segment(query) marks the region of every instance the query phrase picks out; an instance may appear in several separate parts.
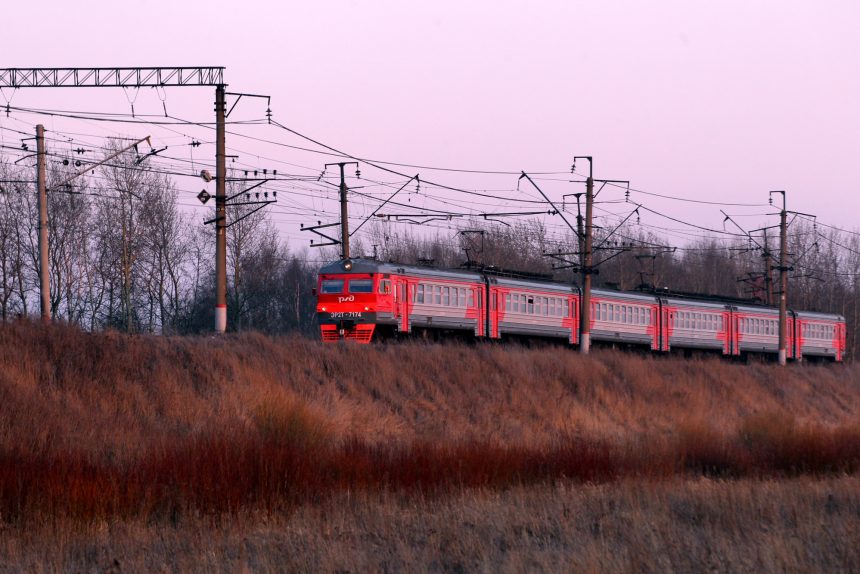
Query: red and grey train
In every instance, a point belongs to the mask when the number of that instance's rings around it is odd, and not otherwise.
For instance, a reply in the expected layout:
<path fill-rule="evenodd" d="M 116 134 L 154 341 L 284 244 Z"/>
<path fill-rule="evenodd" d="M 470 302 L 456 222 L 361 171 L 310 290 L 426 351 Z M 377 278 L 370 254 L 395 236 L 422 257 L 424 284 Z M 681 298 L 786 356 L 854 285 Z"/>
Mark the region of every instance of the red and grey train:
<path fill-rule="evenodd" d="M 562 339 L 575 346 L 579 342 L 580 288 L 544 279 L 509 276 L 484 270 L 456 270 L 394 264 L 365 259 L 335 261 L 320 268 L 317 287 L 317 310 L 323 342 L 347 340 L 363 343 L 399 334 L 426 333 L 493 339 L 523 337 Z M 658 353 L 673 350 L 710 350 L 731 356 L 753 354 L 776 355 L 778 351 L 778 310 L 773 307 L 714 298 L 592 289 L 590 329 L 592 341 L 614 344 L 645 346 Z M 821 358 L 842 362 L 846 341 L 845 318 L 836 314 L 790 310 L 788 314 L 787 358 Z"/>

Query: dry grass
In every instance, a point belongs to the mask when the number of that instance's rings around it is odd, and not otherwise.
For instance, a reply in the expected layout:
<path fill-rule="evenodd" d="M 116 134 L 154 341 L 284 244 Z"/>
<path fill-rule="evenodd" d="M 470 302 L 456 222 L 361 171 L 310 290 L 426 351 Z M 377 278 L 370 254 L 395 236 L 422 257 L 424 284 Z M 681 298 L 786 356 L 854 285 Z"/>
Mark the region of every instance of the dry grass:
<path fill-rule="evenodd" d="M 411 552 L 428 570 L 555 569 L 580 543 L 591 549 L 577 565 L 588 571 L 609 548 L 588 539 L 577 517 L 556 536 L 573 544 L 534 549 L 508 532 L 523 520 L 540 531 L 542 519 L 517 515 L 536 503 L 555 513 L 553 496 L 581 506 L 586 515 L 595 500 L 644 498 L 640 505 L 659 507 L 676 487 L 703 513 L 719 513 L 724 502 L 735 505 L 739 530 L 758 524 L 743 508 L 756 493 L 773 490 L 792 511 L 826 522 L 806 500 L 826 484 L 845 486 L 851 495 L 837 507 L 857 509 L 857 483 L 854 477 L 860 467 L 860 371 L 851 366 L 741 365 L 714 359 L 688 361 L 610 352 L 584 357 L 563 348 L 534 349 L 494 345 L 327 346 L 297 338 L 275 340 L 252 334 L 214 338 L 164 338 L 82 333 L 70 327 L 19 323 L 0 326 L 0 526 L 9 536 L 6 568 L 33 570 L 35 551 L 53 537 L 62 542 L 47 569 L 77 569 L 82 564 L 112 566 L 110 554 L 131 552 L 133 569 L 184 569 L 189 562 L 169 564 L 167 554 L 144 564 L 145 552 L 165 552 L 190 561 L 195 553 L 214 553 L 216 562 L 276 570 L 281 549 L 299 557 L 284 562 L 302 570 L 315 563 L 334 570 L 346 554 L 321 555 L 315 544 L 338 545 L 330 531 L 338 521 L 369 520 L 368 535 L 355 530 L 345 536 L 344 545 L 372 544 L 375 536 L 397 546 L 388 563 L 365 561 L 357 570 L 400 569 Z M 608 569 L 664 570 L 668 563 L 646 558 L 675 535 L 677 516 L 664 509 L 652 525 L 645 510 L 611 517 L 622 552 Z M 462 506 L 480 508 L 502 521 L 465 534 L 470 543 L 493 549 L 500 528 L 508 550 L 477 553 L 472 560 L 445 518 Z M 382 525 L 380 515 L 431 540 L 446 531 L 451 548 L 428 545 Z M 770 538 L 762 537 L 753 552 L 729 563 L 754 569 Z M 287 539 L 302 516 L 311 517 L 300 549 Z M 829 561 L 814 556 L 813 564 L 856 564 L 856 552 Z M 620 529 L 631 518 L 643 538 L 624 539 Z M 203 527 L 218 535 L 215 540 L 194 538 Z M 727 540 L 699 543 L 712 554 Z M 422 523 L 415 508 L 439 520 Z M 87 536 L 96 536 L 98 552 L 83 542 Z M 781 564 L 789 555 L 768 559 L 767 567 Z M 806 540 L 784 549 L 800 553 Z M 239 541 L 248 532 L 256 542 Z"/>
<path fill-rule="evenodd" d="M 412 496 L 343 494 L 323 502 L 305 505 L 288 515 L 243 515 L 226 518 L 192 517 L 177 524 L 137 521 L 99 522 L 73 529 L 49 524 L 23 532 L 7 528 L 0 532 L 0 570 L 34 572 L 249 572 L 374 572 L 389 571 L 476 572 L 855 572 L 860 570 L 860 482 L 857 478 L 803 479 L 776 481 L 716 481 L 710 480 L 626 481 L 597 485 L 561 484 L 503 490 L 474 490 L 439 500 Z"/>

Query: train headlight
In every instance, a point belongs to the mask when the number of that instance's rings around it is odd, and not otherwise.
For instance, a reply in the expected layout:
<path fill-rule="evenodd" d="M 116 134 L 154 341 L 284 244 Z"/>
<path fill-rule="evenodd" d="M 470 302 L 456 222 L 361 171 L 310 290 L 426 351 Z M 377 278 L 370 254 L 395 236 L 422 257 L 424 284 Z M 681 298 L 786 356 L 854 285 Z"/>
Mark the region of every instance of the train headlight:
<path fill-rule="evenodd" d="M 346 260 L 343 264 L 343 268 L 347 271 L 349 271 L 351 270 L 353 265 L 351 260 Z"/>
<path fill-rule="evenodd" d="M 327 311 L 327 310 L 326 306 L 322 306 L 321 309 L 323 312 Z"/>
<path fill-rule="evenodd" d="M 370 307 L 369 306 L 365 306 L 364 309 L 364 311 L 370 311 Z"/>

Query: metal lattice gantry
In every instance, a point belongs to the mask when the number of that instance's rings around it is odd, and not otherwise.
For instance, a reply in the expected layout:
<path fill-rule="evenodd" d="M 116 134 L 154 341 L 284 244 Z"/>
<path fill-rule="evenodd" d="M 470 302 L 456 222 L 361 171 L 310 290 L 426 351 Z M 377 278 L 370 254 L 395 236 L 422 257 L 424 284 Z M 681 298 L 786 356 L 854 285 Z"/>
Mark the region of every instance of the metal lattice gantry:
<path fill-rule="evenodd" d="M 222 333 L 226 331 L 227 322 L 226 277 L 226 163 L 225 130 L 227 113 L 225 97 L 224 67 L 120 67 L 116 68 L 10 68 L 0 69 L 0 88 L 55 88 L 64 87 L 115 88 L 215 86 L 216 96 L 215 101 L 216 121 L 216 271 L 215 332 Z M 46 304 L 50 287 L 48 273 L 42 273 L 40 283 L 43 316 L 50 320 L 50 310 Z M 40 242 L 40 261 L 47 262 L 48 241 L 45 233 L 45 240 Z M 40 185 L 40 196 L 44 201 L 45 187 Z M 43 149 L 38 154 L 40 161 L 44 161 L 45 153 Z M 37 127 L 37 137 L 45 131 L 41 125 Z M 47 229 L 47 222 L 40 220 L 40 229 Z M 42 263 L 42 269 L 47 269 L 47 263 Z"/>
<path fill-rule="evenodd" d="M 0 88 L 49 87 L 153 87 L 176 86 L 215 86 L 224 85 L 224 67 L 166 67 L 148 68 L 131 67 L 127 68 L 12 68 L 0 69 Z"/>

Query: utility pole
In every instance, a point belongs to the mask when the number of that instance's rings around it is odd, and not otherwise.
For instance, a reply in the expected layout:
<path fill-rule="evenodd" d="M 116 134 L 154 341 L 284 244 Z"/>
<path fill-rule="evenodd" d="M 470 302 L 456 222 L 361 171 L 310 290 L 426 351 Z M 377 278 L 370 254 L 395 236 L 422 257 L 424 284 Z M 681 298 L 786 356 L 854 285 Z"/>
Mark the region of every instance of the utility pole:
<path fill-rule="evenodd" d="M 41 317 L 43 322 L 47 323 L 51 321 L 50 288 L 48 246 L 47 190 L 46 179 L 47 179 L 46 166 L 45 130 L 43 125 L 39 124 L 36 128 L 37 158 L 37 176 L 39 223 L 38 229 L 39 235 L 38 241 L 40 256 L 40 289 Z"/>
<path fill-rule="evenodd" d="M 339 163 L 340 173 L 340 189 L 341 225 L 342 259 L 346 260 L 350 258 L 349 236 L 348 229 L 348 210 L 347 189 L 345 181 L 344 167 L 344 163 Z"/>
<path fill-rule="evenodd" d="M 342 259 L 346 260 L 350 258 L 349 234 L 348 221 L 348 208 L 347 187 L 345 181 L 345 173 L 344 169 L 346 165 L 352 164 L 356 165 L 356 174 L 357 178 L 361 174 L 358 170 L 358 162 L 341 162 L 325 164 L 326 170 L 329 166 L 338 165 L 340 172 L 340 183 L 339 188 L 341 215 L 341 235 Z"/>
<path fill-rule="evenodd" d="M 586 207 L 585 224 L 584 259 L 582 269 L 582 277 L 583 288 L 581 316 L 581 336 L 580 349 L 582 354 L 588 354 L 590 350 L 591 289 L 592 285 L 592 275 L 593 255 L 592 251 L 593 243 L 593 178 L 591 166 L 593 159 L 589 156 L 590 172 L 586 182 Z"/>
<path fill-rule="evenodd" d="M 585 247 L 581 253 L 581 266 L 583 291 L 581 299 L 580 322 L 580 350 L 582 354 L 589 354 L 591 341 L 590 334 L 591 308 L 591 296 L 593 264 L 593 201 L 594 197 L 593 160 L 593 156 L 574 156 L 574 166 L 576 159 L 587 159 L 589 163 L 589 174 L 586 180 L 586 204 L 584 240 L 580 243 Z"/>
<path fill-rule="evenodd" d="M 220 334 L 225 332 L 227 327 L 226 242 L 226 158 L 225 134 L 226 112 L 225 87 L 222 83 L 216 86 L 215 112 L 216 116 L 216 211 L 215 215 L 216 235 L 216 291 L 215 314 L 215 333 Z"/>
<path fill-rule="evenodd" d="M 787 264 L 787 224 L 786 195 L 785 191 L 771 191 L 770 194 L 777 193 L 782 194 L 783 200 L 783 205 L 780 214 L 780 261 L 779 265 L 780 277 L 779 324 L 779 342 L 778 359 L 779 365 L 785 365 L 787 361 L 787 299 L 788 277 L 787 273 L 788 269 Z"/>

